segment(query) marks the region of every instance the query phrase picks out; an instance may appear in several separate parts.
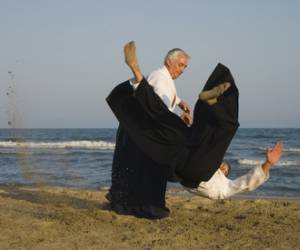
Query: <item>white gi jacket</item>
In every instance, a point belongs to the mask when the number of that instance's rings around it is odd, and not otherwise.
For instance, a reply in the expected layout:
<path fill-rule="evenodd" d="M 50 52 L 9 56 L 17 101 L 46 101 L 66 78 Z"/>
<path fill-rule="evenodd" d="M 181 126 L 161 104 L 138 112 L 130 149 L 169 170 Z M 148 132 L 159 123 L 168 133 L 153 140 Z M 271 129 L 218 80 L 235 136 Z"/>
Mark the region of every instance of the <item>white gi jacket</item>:
<path fill-rule="evenodd" d="M 237 178 L 235 180 L 231 180 L 226 177 L 219 168 L 212 177 L 206 182 L 201 182 L 198 187 L 193 189 L 189 188 L 186 188 L 188 191 L 196 195 L 203 196 L 214 200 L 221 199 L 225 199 L 236 194 L 243 192 L 250 191 L 254 190 L 268 180 L 269 174 L 265 175 L 263 171 L 261 166 L 257 166 L 248 172 L 247 174 Z"/>
<path fill-rule="evenodd" d="M 174 111 L 177 105 L 181 102 L 181 100 L 177 95 L 177 93 L 174 81 L 171 76 L 166 66 L 161 66 L 163 67 L 159 68 L 148 75 L 147 80 L 151 86 L 152 86 L 154 91 L 162 100 L 166 105 L 171 112 L 175 112 Z M 139 83 L 135 84 L 134 85 L 131 79 L 130 82 L 134 89 L 138 88 Z"/>

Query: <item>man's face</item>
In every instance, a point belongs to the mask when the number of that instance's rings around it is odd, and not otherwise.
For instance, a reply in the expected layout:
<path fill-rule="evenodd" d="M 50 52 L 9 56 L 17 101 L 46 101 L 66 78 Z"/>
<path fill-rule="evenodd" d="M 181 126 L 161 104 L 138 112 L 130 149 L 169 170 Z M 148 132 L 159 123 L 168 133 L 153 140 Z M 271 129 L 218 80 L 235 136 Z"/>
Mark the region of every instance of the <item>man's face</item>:
<path fill-rule="evenodd" d="M 227 164 L 224 162 L 222 162 L 219 168 L 221 170 L 225 176 L 228 176 L 229 172 L 229 168 Z"/>
<path fill-rule="evenodd" d="M 166 67 L 167 67 L 170 74 L 173 80 L 177 78 L 183 73 L 185 69 L 188 65 L 188 59 L 186 56 L 182 55 L 178 55 L 177 57 L 171 60 L 168 60 L 166 63 Z"/>

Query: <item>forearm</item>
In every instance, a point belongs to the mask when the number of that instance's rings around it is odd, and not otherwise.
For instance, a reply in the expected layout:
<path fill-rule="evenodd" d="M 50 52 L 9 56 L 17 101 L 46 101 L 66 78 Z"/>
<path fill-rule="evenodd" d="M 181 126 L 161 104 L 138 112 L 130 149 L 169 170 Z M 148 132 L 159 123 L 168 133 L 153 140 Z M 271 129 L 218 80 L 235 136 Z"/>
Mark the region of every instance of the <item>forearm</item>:
<path fill-rule="evenodd" d="M 254 190 L 268 180 L 269 176 L 269 173 L 265 174 L 264 170 L 263 170 L 262 166 L 257 166 L 249 171 L 246 175 L 241 176 L 234 180 L 231 180 L 228 184 L 227 192 L 222 193 L 226 198 L 239 193 L 248 191 L 252 191 Z"/>
<path fill-rule="evenodd" d="M 176 103 L 179 108 L 184 111 L 185 111 L 184 108 L 183 102 L 179 97 L 175 97 L 177 98 L 177 103 Z"/>
<path fill-rule="evenodd" d="M 266 176 L 267 174 L 268 176 L 271 167 L 274 165 L 272 164 L 268 161 L 265 161 L 262 165 L 262 169 Z"/>

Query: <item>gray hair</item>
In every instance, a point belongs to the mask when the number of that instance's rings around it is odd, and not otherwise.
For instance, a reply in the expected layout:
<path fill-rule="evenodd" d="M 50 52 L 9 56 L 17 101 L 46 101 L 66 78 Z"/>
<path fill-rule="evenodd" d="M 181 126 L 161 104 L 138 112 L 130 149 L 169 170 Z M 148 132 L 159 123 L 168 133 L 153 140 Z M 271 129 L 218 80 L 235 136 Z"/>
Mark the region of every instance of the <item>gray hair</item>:
<path fill-rule="evenodd" d="M 168 60 L 172 60 L 176 58 L 181 55 L 185 56 L 188 59 L 191 57 L 183 50 L 179 48 L 175 48 L 173 49 L 172 49 L 169 51 L 168 52 L 166 56 L 165 57 L 164 62 L 165 64 Z"/>
<path fill-rule="evenodd" d="M 223 163 L 225 163 L 226 164 L 228 168 L 228 171 L 227 178 L 231 172 L 231 166 L 228 161 L 224 160 L 223 159 Z"/>

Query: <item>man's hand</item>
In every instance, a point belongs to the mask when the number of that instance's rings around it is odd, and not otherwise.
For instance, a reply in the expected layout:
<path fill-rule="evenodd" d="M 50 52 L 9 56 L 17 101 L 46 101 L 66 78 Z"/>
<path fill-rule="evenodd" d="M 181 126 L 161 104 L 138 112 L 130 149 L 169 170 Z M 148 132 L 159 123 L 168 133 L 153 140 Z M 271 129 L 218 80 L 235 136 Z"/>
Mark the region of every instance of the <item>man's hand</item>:
<path fill-rule="evenodd" d="M 191 109 L 187 103 L 183 101 L 181 101 L 178 105 L 183 111 L 189 114 L 191 114 Z"/>
<path fill-rule="evenodd" d="M 280 160 L 282 154 L 283 148 L 283 144 L 281 143 L 276 143 L 276 144 L 272 149 L 268 149 L 266 153 L 266 160 L 264 164 L 262 166 L 262 170 L 264 171 L 265 175 L 268 175 L 270 168 Z"/>
<path fill-rule="evenodd" d="M 280 159 L 282 154 L 283 148 L 283 144 L 281 143 L 276 143 L 276 145 L 272 148 L 274 149 L 268 149 L 266 153 L 266 158 L 267 162 L 271 164 L 272 165 L 276 164 Z"/>
<path fill-rule="evenodd" d="M 185 112 L 182 112 L 181 116 L 180 116 L 183 121 L 188 125 L 191 125 L 192 123 L 192 117 L 189 113 Z"/>

